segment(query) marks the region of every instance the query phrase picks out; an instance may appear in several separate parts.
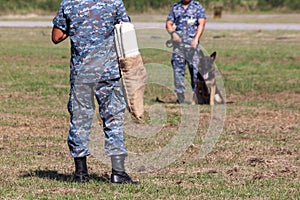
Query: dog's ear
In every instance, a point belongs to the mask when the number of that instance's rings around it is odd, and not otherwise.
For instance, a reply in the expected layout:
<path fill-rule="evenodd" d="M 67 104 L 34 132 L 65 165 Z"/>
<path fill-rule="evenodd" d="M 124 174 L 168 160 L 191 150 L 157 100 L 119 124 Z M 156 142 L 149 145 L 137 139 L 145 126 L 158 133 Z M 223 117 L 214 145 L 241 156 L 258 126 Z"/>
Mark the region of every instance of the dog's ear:
<path fill-rule="evenodd" d="M 216 52 L 213 52 L 210 57 L 211 57 L 211 58 L 214 62 L 216 58 Z"/>
<path fill-rule="evenodd" d="M 203 59 L 204 58 L 204 54 L 202 50 L 200 50 L 199 55 L 200 59 Z"/>

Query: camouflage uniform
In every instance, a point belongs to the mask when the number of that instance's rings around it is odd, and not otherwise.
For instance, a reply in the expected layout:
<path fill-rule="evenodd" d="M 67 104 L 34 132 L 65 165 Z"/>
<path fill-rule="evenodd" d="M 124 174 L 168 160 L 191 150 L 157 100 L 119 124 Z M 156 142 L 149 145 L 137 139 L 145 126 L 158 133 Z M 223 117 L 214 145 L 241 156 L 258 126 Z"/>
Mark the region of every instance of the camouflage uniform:
<path fill-rule="evenodd" d="M 95 95 L 99 106 L 100 115 L 103 121 L 103 127 L 106 138 L 105 141 L 105 152 L 107 156 L 118 155 L 127 155 L 127 151 L 124 145 L 123 127 L 124 117 L 124 113 L 126 105 L 120 85 L 120 75 L 114 42 L 114 25 L 120 21 L 129 21 L 123 2 L 120 0 L 110 1 L 112 0 L 63 0 L 57 14 L 53 20 L 53 25 L 64 31 L 69 35 L 71 43 L 70 78 L 70 83 L 71 87 L 68 105 L 68 110 L 70 114 L 70 128 L 68 138 L 68 144 L 71 154 L 74 158 L 79 157 L 83 157 L 89 155 L 88 145 L 90 131 L 94 114 L 94 97 Z"/>
<path fill-rule="evenodd" d="M 178 97 L 178 101 L 182 102 L 184 98 L 185 87 L 184 83 L 184 79 L 185 67 L 188 63 L 189 70 L 191 77 L 191 86 L 194 93 L 195 87 L 195 82 L 197 78 L 197 73 L 198 71 L 197 66 L 199 62 L 198 55 L 197 57 L 196 52 L 200 50 L 199 44 L 197 49 L 192 49 L 190 45 L 197 31 L 198 25 L 198 19 L 202 18 L 206 18 L 204 9 L 201 4 L 197 1 L 191 0 L 186 10 L 184 10 L 182 2 L 177 3 L 173 4 L 173 5 L 167 18 L 167 21 L 171 21 L 175 24 L 176 28 L 176 32 L 182 38 L 182 43 L 174 43 L 172 58 L 171 62 L 173 67 L 174 77 L 175 91 Z"/>

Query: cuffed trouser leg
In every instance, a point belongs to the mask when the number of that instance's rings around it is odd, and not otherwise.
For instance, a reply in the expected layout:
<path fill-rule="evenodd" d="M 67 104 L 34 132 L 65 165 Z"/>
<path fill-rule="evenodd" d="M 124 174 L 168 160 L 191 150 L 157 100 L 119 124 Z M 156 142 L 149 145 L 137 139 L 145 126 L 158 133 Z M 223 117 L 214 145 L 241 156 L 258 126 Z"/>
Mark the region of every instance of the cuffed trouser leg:
<path fill-rule="evenodd" d="M 74 158 L 79 157 L 83 157 L 89 155 L 89 151 L 88 148 L 90 131 L 93 117 L 94 113 L 94 98 L 93 85 L 91 84 L 75 83 L 77 84 L 71 84 L 70 95 L 68 105 L 68 110 L 70 114 L 70 128 L 68 136 L 68 144 L 71 154 Z"/>
<path fill-rule="evenodd" d="M 182 101 L 183 99 L 184 101 L 185 84 L 185 80 L 184 76 L 185 72 L 186 61 L 182 55 L 177 54 L 173 53 L 171 62 L 173 67 L 174 83 L 175 88 L 175 92 L 179 98 L 179 96 L 183 97 Z"/>
<path fill-rule="evenodd" d="M 126 104 L 121 86 L 120 79 L 103 82 L 97 85 L 96 90 L 95 88 L 96 93 L 96 97 L 99 104 L 99 108 L 100 116 L 103 122 L 103 128 L 105 135 L 105 153 L 107 156 L 120 155 L 127 155 L 128 153 L 125 147 L 124 142 L 124 113 L 126 108 Z"/>
<path fill-rule="evenodd" d="M 197 46 L 197 50 L 194 49 L 190 49 L 186 51 L 188 52 L 186 58 L 188 66 L 191 79 L 191 83 L 192 91 L 195 92 L 197 76 L 198 72 L 199 59 L 200 59 L 198 54 L 196 53 L 201 50 L 199 46 Z"/>
<path fill-rule="evenodd" d="M 191 79 L 191 83 L 192 91 L 195 92 L 196 87 L 196 83 L 198 70 L 197 66 L 193 65 L 193 63 L 188 63 L 188 66 Z"/>
<path fill-rule="evenodd" d="M 70 129 L 68 137 L 68 144 L 72 157 L 83 157 L 90 154 L 88 147 L 89 143 L 89 136 L 94 114 L 94 94 L 99 105 L 100 116 L 103 122 L 103 128 L 105 135 L 105 152 L 107 156 L 116 155 L 126 155 L 128 154 L 124 144 L 124 115 L 126 104 L 120 84 L 120 79 L 116 79 L 94 84 L 75 84 L 71 85 L 70 97 L 68 105 L 68 109 L 70 114 Z"/>

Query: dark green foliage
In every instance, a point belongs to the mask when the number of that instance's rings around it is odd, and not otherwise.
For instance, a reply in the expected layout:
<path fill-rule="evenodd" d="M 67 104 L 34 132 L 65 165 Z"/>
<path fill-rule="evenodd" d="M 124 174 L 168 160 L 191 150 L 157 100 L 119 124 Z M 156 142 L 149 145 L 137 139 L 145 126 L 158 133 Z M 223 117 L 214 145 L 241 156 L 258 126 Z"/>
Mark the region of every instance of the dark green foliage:
<path fill-rule="evenodd" d="M 285 8 L 291 10 L 300 10 L 300 0 L 250 0 L 246 1 L 238 0 L 197 0 L 208 10 L 212 10 L 215 5 L 223 5 L 223 10 L 227 10 L 234 11 L 239 9 L 248 10 L 269 10 L 279 8 Z M 0 0 L 0 15 L 10 13 L 10 14 L 21 13 L 28 13 L 37 11 L 52 12 L 56 12 L 60 4 L 61 0 L 4 0 Z M 126 7 L 129 12 L 139 12 L 137 13 L 152 11 L 156 12 L 164 11 L 168 11 L 173 3 L 181 1 L 179 0 L 150 0 L 123 0 Z"/>
<path fill-rule="evenodd" d="M 124 3 L 127 9 L 127 10 L 131 11 L 144 12 L 150 10 L 148 9 L 156 10 L 160 9 L 169 8 L 172 4 L 176 2 L 177 1 L 167 0 L 162 1 L 160 0 L 151 0 L 153 1 L 145 0 L 138 0 L 140 1 L 132 0 L 123 0 Z"/>
<path fill-rule="evenodd" d="M 54 11 L 56 11 L 57 10 L 59 6 L 61 1 L 59 0 L 45 0 L 41 2 L 38 5 L 39 8 L 43 10 Z"/>
<path fill-rule="evenodd" d="M 211 9 L 216 5 L 222 5 L 224 10 L 229 10 L 233 11 L 239 8 L 243 8 L 247 10 L 269 10 L 279 8 L 284 8 L 282 7 L 288 8 L 292 10 L 296 10 L 300 9 L 300 0 L 250 0 L 246 1 L 240 0 L 198 0 L 207 10 Z M 143 12 L 151 10 L 168 10 L 174 2 L 179 2 L 179 0 L 163 0 L 165 1 L 157 0 L 138 0 L 140 1 L 132 0 L 123 0 L 126 7 L 129 11 L 139 12 Z"/>
<path fill-rule="evenodd" d="M 286 4 L 288 7 L 289 8 L 292 10 L 300 10 L 300 1 L 298 0 L 287 0 L 286 3 Z"/>
<path fill-rule="evenodd" d="M 27 1 L 21 0 L 0 0 L 0 14 L 5 13 L 17 13 L 22 12 L 20 13 L 26 12 L 24 13 L 39 10 L 52 12 L 50 11 L 56 11 L 58 7 L 60 4 L 61 0 L 25 0 Z"/>
<path fill-rule="evenodd" d="M 258 3 L 258 5 L 267 5 L 273 7 L 279 7 L 284 5 L 284 0 L 259 0 Z"/>
<path fill-rule="evenodd" d="M 286 7 L 290 9 L 291 10 L 299 10 L 300 8 L 300 1 L 298 0 L 258 0 L 257 7 L 261 10 L 270 10 L 274 8 L 282 8 Z"/>
<path fill-rule="evenodd" d="M 258 0 L 257 6 L 262 10 L 269 10 L 273 8 L 277 8 L 285 6 L 284 5 L 284 0 Z"/>

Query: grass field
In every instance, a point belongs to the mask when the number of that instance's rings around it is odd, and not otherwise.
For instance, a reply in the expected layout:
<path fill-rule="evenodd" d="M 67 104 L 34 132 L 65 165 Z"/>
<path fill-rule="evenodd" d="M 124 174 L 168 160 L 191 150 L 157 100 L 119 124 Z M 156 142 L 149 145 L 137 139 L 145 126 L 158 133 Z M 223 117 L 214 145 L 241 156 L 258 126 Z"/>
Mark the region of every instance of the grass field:
<path fill-rule="evenodd" d="M 51 28 L 0 28 L 0 120 L 1 141 L 0 146 L 0 199 L 277 199 L 300 199 L 300 133 L 299 121 L 300 117 L 300 55 L 300 32 L 291 31 L 206 31 L 202 39 L 202 46 L 210 53 L 217 50 L 216 64 L 222 73 L 227 98 L 225 126 L 216 145 L 210 153 L 203 158 L 199 156 L 203 139 L 209 125 L 211 112 L 209 106 L 200 106 L 198 128 L 193 142 L 176 161 L 159 170 L 141 173 L 135 172 L 131 173 L 134 179 L 140 180 L 141 185 L 114 185 L 107 183 L 111 168 L 95 156 L 90 156 L 88 161 L 92 182 L 83 185 L 72 183 L 73 161 L 69 154 L 66 142 L 69 118 L 66 107 L 68 97 L 69 43 L 65 42 L 56 46 L 51 43 L 50 36 Z M 148 85 L 145 94 L 145 102 L 146 114 L 153 105 L 163 106 L 167 113 L 163 129 L 154 133 L 152 137 L 145 139 L 127 135 L 126 143 L 130 152 L 145 152 L 160 149 L 169 142 L 176 132 L 181 122 L 179 105 L 171 103 L 161 104 L 155 101 L 156 97 L 165 95 L 165 91 L 154 85 Z M 151 63 L 161 64 L 170 68 L 170 52 L 153 48 L 145 48 L 141 50 L 146 68 Z M 159 30 L 153 30 L 145 36 L 141 30 L 140 38 L 155 36 Z M 173 74 L 157 74 L 169 79 Z M 157 39 L 163 40 L 163 36 Z"/>

